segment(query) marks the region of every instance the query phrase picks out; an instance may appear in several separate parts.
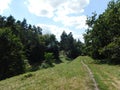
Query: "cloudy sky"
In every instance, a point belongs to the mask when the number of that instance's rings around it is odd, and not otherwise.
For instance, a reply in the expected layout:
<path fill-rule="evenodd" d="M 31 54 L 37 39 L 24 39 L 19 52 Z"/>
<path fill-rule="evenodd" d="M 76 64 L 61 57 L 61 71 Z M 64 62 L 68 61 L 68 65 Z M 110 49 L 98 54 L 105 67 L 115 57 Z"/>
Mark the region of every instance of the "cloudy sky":
<path fill-rule="evenodd" d="M 37 25 L 41 27 L 43 29 L 43 33 L 51 33 L 55 34 L 57 39 L 60 40 L 60 36 L 64 29 L 67 33 L 72 32 L 74 37 L 74 38 L 78 39 L 79 38 L 82 42 L 83 40 L 82 34 L 86 32 L 85 31 L 87 27 L 85 23 L 87 16 L 91 16 L 92 15 L 91 13 L 96 11 L 97 14 L 102 14 L 107 7 L 107 3 L 111 0 L 0 0 L 0 15 L 7 16 L 11 15 L 15 17 L 15 19 L 19 20 L 23 20 L 23 18 L 27 19 L 27 22 L 33 25 Z"/>

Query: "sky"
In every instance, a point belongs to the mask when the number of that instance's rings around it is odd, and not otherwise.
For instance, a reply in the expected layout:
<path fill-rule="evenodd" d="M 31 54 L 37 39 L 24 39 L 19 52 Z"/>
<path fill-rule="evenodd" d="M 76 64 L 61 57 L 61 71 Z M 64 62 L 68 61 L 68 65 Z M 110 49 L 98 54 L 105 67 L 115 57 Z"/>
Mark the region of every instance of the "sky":
<path fill-rule="evenodd" d="M 83 38 L 83 34 L 84 34 L 86 29 L 87 29 L 86 21 L 87 17 L 92 15 L 92 12 L 96 12 L 98 15 L 103 13 L 107 7 L 108 2 L 112 0 L 0 0 L 0 15 L 4 16 L 8 16 L 10 15 L 14 16 L 15 19 L 20 20 L 22 21 L 24 18 L 26 19 L 28 24 L 37 25 L 35 26 L 40 26 L 42 29 L 43 34 L 54 34 L 58 40 L 60 40 L 60 36 L 64 30 L 67 34 L 71 32 L 72 32 L 73 36 L 75 39 L 79 39 L 83 42 L 84 42 Z"/>

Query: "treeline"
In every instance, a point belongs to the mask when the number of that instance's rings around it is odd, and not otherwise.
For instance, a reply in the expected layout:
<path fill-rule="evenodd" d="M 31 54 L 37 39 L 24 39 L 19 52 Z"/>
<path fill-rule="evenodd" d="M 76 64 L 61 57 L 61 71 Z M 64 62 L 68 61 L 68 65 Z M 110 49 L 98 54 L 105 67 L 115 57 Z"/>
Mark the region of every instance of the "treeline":
<path fill-rule="evenodd" d="M 60 46 L 60 50 L 63 50 L 65 54 L 68 58 L 73 59 L 77 57 L 78 56 L 84 54 L 82 53 L 83 51 L 83 43 L 79 40 L 74 39 L 72 34 L 71 31 L 68 35 L 64 30 L 61 36 Z"/>
<path fill-rule="evenodd" d="M 27 23 L 26 19 L 23 19 L 23 21 L 16 20 L 13 16 L 6 17 L 0 15 L 0 80 L 13 76 L 26 72 L 29 68 L 29 67 L 33 67 L 29 69 L 32 70 L 33 70 L 37 68 L 37 66 L 39 66 L 43 68 L 46 68 L 54 65 L 51 63 L 60 63 L 61 61 L 59 58 L 59 53 L 60 51 L 64 51 L 67 57 L 68 56 L 70 58 L 74 58 L 81 54 L 81 47 L 82 43 L 78 40 L 78 41 L 73 38 L 72 33 L 71 33 L 67 35 L 65 31 L 63 33 L 61 36 L 61 40 L 62 41 L 58 42 L 54 34 L 47 34 L 43 35 L 42 32 L 42 28 L 38 27 L 35 26 Z"/>
<path fill-rule="evenodd" d="M 111 1 L 110 1 L 107 7 L 107 8 L 104 13 L 98 16 L 98 18 L 97 19 L 97 14 L 95 13 L 94 12 L 93 16 L 88 18 L 87 20 L 87 24 L 89 27 L 86 32 L 86 34 L 84 34 L 85 44 L 85 52 L 86 54 L 91 56 L 96 59 L 100 59 L 103 63 L 104 60 L 105 63 L 120 64 L 120 0 L 115 1 L 113 0 Z"/>

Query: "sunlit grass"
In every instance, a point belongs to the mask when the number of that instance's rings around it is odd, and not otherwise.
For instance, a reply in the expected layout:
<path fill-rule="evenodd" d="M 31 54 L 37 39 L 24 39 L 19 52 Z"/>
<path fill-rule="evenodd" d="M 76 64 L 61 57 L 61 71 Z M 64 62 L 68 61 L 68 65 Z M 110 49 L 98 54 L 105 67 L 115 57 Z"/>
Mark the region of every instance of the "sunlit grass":
<path fill-rule="evenodd" d="M 45 69 L 34 72 L 31 72 L 18 76 L 8 79 L 4 80 L 0 82 L 0 90 L 93 90 L 93 86 L 92 82 L 88 76 L 88 73 L 81 63 L 80 61 L 80 57 L 79 57 L 73 61 L 70 62 L 66 61 L 66 63 L 64 58 L 64 63 L 59 64 L 52 68 Z"/>
<path fill-rule="evenodd" d="M 81 64 L 81 60 L 85 60 L 84 61 L 90 68 L 94 75 L 99 88 L 101 89 L 99 90 L 120 90 L 120 66 L 118 65 L 99 64 L 95 63 L 92 58 L 86 57 L 79 57 L 72 61 L 66 61 L 64 57 L 62 57 L 63 63 L 55 65 L 56 66 L 51 68 L 39 70 L 35 72 L 29 72 L 22 75 L 13 77 L 2 81 L 0 81 L 0 90 L 94 90 L 93 82 L 91 80 L 89 76 L 89 74 L 85 67 Z"/>
<path fill-rule="evenodd" d="M 93 61 L 94 60 L 88 57 L 84 57 L 83 60 L 84 58 L 85 63 L 89 65 L 89 66 L 92 70 L 94 74 L 95 78 L 98 83 L 100 89 L 103 90 L 120 90 L 120 66 L 118 65 L 114 65 L 102 64 L 98 64 Z"/>

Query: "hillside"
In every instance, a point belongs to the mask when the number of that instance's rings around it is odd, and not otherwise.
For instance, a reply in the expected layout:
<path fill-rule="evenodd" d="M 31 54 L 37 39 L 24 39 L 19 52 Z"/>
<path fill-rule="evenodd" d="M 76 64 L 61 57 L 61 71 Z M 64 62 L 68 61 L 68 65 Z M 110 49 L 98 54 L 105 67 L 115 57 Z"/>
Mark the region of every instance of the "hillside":
<path fill-rule="evenodd" d="M 31 72 L 21 75 L 17 76 L 1 81 L 0 82 L 0 90 L 94 90 L 94 83 L 91 78 L 89 73 L 85 66 L 82 64 L 81 59 L 85 64 L 89 65 L 88 66 L 91 70 L 94 76 L 97 83 L 100 90 L 120 90 L 120 68 L 119 66 L 115 66 L 104 64 L 98 64 L 94 63 L 92 59 L 88 57 L 81 57 L 81 56 L 72 61 L 67 61 L 62 57 L 60 58 L 62 58 L 64 62 L 60 64 L 55 65 L 55 67 L 46 69 L 39 70 L 35 72 Z"/>

